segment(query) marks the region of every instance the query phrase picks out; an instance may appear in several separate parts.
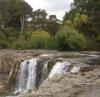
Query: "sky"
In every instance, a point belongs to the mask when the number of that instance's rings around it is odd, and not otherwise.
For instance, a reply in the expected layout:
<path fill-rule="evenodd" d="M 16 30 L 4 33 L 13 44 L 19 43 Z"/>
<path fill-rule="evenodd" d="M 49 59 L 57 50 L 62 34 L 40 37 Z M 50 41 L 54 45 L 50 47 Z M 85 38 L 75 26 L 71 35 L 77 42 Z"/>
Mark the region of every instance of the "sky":
<path fill-rule="evenodd" d="M 65 12 L 70 10 L 70 5 L 73 0 L 26 0 L 24 1 L 28 2 L 29 5 L 32 5 L 30 6 L 34 9 L 32 10 L 41 9 L 45 9 L 48 14 L 51 15 L 55 14 L 56 15 L 58 19 L 62 20 L 65 13 Z"/>

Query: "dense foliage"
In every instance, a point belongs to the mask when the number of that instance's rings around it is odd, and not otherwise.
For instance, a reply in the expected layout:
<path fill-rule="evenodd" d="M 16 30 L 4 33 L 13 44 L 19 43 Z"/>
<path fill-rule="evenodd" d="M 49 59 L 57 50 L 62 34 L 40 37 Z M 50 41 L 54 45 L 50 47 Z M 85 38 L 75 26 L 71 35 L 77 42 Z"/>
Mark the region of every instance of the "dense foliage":
<path fill-rule="evenodd" d="M 68 12 L 66 12 L 63 22 L 63 24 L 67 23 L 65 22 L 69 20 L 72 21 L 76 21 L 77 26 L 76 24 L 75 27 L 75 28 L 82 32 L 84 34 L 88 41 L 88 44 L 92 44 L 88 46 L 90 47 L 87 46 L 87 49 L 90 50 L 90 49 L 93 50 L 99 50 L 100 48 L 100 36 L 99 38 L 100 34 L 100 0 L 74 0 L 74 1 L 71 6 L 71 10 Z M 81 19 L 80 15 L 81 16 L 85 19 L 86 22 L 79 21 L 81 20 Z M 78 14 L 78 16 L 76 15 Z M 83 15 L 85 16 L 82 16 Z M 76 17 L 77 16 L 77 19 Z M 89 19 L 86 19 L 87 18 Z"/>
<path fill-rule="evenodd" d="M 60 50 L 84 50 L 86 46 L 86 40 L 83 34 L 81 33 L 77 30 L 73 28 L 67 27 L 63 27 L 57 34 L 56 38 L 57 46 L 59 47 L 56 47 Z"/>
<path fill-rule="evenodd" d="M 55 47 L 55 41 L 50 37 L 49 33 L 42 30 L 38 30 L 34 32 L 33 33 L 30 39 L 27 40 L 23 37 L 19 38 L 19 40 L 15 43 L 13 47 L 16 49 L 16 48 L 19 49 L 34 49 L 32 48 L 37 49 L 54 49 Z"/>
<path fill-rule="evenodd" d="M 56 15 L 52 15 L 48 16 L 48 14 L 45 10 L 41 9 L 35 10 L 35 12 L 32 8 L 28 3 L 23 0 L 0 0 L 0 48 L 4 48 L 21 49 L 48 49 L 67 50 L 99 50 L 100 48 L 100 2 L 99 0 L 74 0 L 74 1 L 71 5 L 71 10 L 68 12 L 66 12 L 64 18 L 62 22 L 57 19 Z"/>

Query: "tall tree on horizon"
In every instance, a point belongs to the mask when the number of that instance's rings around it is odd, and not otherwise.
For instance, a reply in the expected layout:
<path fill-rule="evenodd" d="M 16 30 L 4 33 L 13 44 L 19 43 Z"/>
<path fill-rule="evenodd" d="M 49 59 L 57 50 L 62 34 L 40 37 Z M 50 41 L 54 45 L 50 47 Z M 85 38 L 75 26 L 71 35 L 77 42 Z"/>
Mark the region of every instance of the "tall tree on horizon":
<path fill-rule="evenodd" d="M 43 28 L 41 29 L 45 29 L 46 25 L 47 17 L 47 12 L 45 10 L 41 9 L 36 9 L 38 10 L 33 11 L 32 16 L 32 20 L 33 30 L 39 29 Z"/>
<path fill-rule="evenodd" d="M 51 36 L 51 37 L 55 37 L 56 34 L 59 28 L 60 24 L 59 25 L 59 21 L 56 16 L 57 15 L 50 15 L 48 21 L 47 26 L 47 30 Z"/>

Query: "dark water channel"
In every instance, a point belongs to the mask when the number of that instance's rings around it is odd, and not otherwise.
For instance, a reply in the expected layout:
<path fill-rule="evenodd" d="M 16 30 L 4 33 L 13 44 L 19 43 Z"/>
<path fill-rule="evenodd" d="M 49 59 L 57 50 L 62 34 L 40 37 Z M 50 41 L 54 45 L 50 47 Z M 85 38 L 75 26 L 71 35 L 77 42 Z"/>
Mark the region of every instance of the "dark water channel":
<path fill-rule="evenodd" d="M 85 55 L 82 57 L 84 61 L 83 62 L 89 65 L 100 65 L 100 54 L 93 55 L 89 54 L 91 55 L 87 54 L 83 54 Z"/>

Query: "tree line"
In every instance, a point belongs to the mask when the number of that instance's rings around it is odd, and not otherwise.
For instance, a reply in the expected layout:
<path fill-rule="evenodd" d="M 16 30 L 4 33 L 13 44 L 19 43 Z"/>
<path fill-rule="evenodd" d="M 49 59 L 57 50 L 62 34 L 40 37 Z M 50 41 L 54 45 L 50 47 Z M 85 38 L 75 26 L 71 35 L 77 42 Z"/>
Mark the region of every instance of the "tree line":
<path fill-rule="evenodd" d="M 24 49 L 32 49 L 36 48 L 37 49 L 49 49 L 68 50 L 99 50 L 100 48 L 100 2 L 99 0 L 74 0 L 74 1 L 71 5 L 71 9 L 70 11 L 65 13 L 65 15 L 63 19 L 63 21 L 58 20 L 56 16 L 57 15 L 49 15 L 48 17 L 48 13 L 45 10 L 41 9 L 34 10 L 28 3 L 23 0 L 0 0 L 0 48 L 5 48 Z"/>
<path fill-rule="evenodd" d="M 85 37 L 87 41 L 87 49 L 96 50 L 96 49 L 100 50 L 100 0 L 74 0 L 74 1 L 71 5 L 71 9 L 68 13 L 67 11 L 63 20 L 63 25 L 67 24 L 66 23 L 72 26 L 85 36 Z"/>
<path fill-rule="evenodd" d="M 22 0 L 0 0 L 0 28 L 8 28 L 10 27 L 15 28 L 19 30 L 21 30 L 22 33 L 25 29 L 26 30 L 27 27 L 31 27 L 33 31 L 40 28 L 47 30 L 49 33 L 50 31 L 50 33 L 52 37 L 54 33 L 58 31 L 57 30 L 59 25 L 58 21 L 59 23 L 59 21 L 56 16 L 57 15 L 50 15 L 48 20 L 47 18 L 47 14 L 48 15 L 46 11 L 41 9 L 39 9 L 35 11 L 33 11 L 32 7 L 26 2 Z M 30 21 L 28 20 L 31 19 Z M 53 28 L 54 27 L 55 25 L 55 28 Z M 51 28 L 52 26 L 52 29 Z"/>

